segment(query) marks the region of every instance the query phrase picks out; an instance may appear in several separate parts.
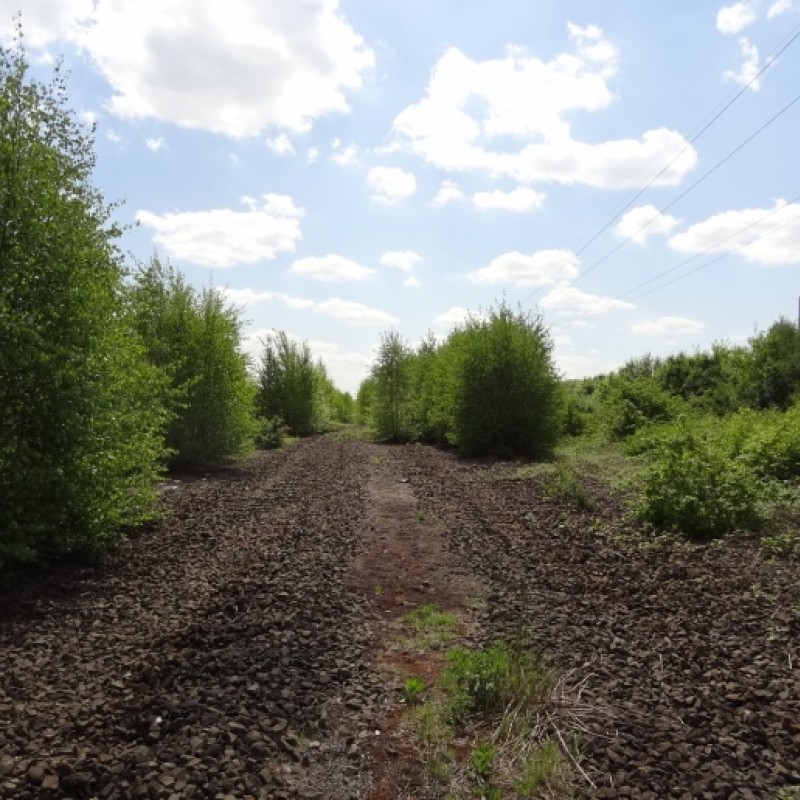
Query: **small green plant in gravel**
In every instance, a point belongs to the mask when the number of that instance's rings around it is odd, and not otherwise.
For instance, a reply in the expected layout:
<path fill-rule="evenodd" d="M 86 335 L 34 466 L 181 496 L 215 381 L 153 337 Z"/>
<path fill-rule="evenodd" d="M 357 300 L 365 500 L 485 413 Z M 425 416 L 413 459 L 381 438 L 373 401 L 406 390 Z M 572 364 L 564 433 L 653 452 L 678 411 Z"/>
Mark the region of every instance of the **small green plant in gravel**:
<path fill-rule="evenodd" d="M 455 637 L 458 623 L 456 616 L 451 613 L 438 610 L 433 603 L 425 603 L 405 615 L 402 620 L 408 625 L 413 628 L 417 635 L 415 642 L 416 646 L 423 648 L 436 648 L 443 647 Z"/>
<path fill-rule="evenodd" d="M 558 712 L 554 699 L 557 683 L 555 672 L 521 639 L 510 644 L 502 642 L 481 650 L 453 649 L 447 653 L 447 662 L 436 687 L 431 688 L 429 701 L 419 708 L 416 719 L 428 774 L 449 797 L 518 798 L 539 797 L 544 790 L 551 798 L 567 798 L 571 768 L 568 759 L 576 764 L 574 753 L 563 754 L 555 738 L 564 741 L 556 726 Z M 465 752 L 464 742 L 474 742 L 471 749 Z M 460 739 L 458 750 L 452 744 Z"/>
<path fill-rule="evenodd" d="M 425 682 L 417 676 L 413 676 L 406 679 L 403 688 L 403 697 L 405 702 L 409 705 L 417 705 L 420 703 L 422 694 L 426 688 Z"/>
<path fill-rule="evenodd" d="M 562 502 L 579 511 L 589 511 L 593 509 L 595 504 L 574 468 L 564 463 L 556 463 L 554 471 L 548 479 L 544 490 L 546 499 L 552 502 Z"/>
<path fill-rule="evenodd" d="M 515 792 L 518 798 L 532 798 L 541 787 L 558 779 L 563 771 L 563 760 L 557 744 L 553 740 L 549 739 L 541 745 L 535 748 L 526 758 L 520 772 L 520 776 L 515 785 Z"/>

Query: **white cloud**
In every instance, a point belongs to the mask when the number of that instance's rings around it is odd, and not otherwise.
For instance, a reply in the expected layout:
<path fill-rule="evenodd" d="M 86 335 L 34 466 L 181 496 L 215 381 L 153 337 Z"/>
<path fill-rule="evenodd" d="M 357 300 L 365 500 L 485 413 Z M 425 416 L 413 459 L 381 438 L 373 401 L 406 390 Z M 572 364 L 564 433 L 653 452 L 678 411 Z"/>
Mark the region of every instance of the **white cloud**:
<path fill-rule="evenodd" d="M 419 280 L 414 275 L 410 275 L 404 280 L 403 285 L 410 288 L 415 288 L 421 285 Z"/>
<path fill-rule="evenodd" d="M 279 155 L 291 155 L 295 153 L 292 143 L 286 134 L 282 133 L 275 137 L 268 138 L 266 142 L 268 148 Z"/>
<path fill-rule="evenodd" d="M 657 208 L 652 205 L 645 205 L 631 210 L 625 214 L 614 228 L 614 232 L 625 239 L 629 239 L 639 244 L 644 244 L 649 236 L 657 234 L 669 234 L 679 222 L 676 218 L 659 212 Z"/>
<path fill-rule="evenodd" d="M 312 309 L 316 304 L 313 300 L 297 297 L 278 292 L 266 291 L 257 291 L 249 288 L 239 289 L 232 289 L 226 287 L 223 292 L 228 301 L 237 306 L 243 307 L 252 306 L 261 302 L 277 301 L 296 309 Z"/>
<path fill-rule="evenodd" d="M 412 272 L 416 264 L 422 261 L 422 256 L 415 252 L 409 250 L 407 251 L 392 251 L 386 252 L 381 256 L 380 260 L 382 264 L 398 269 L 405 272 Z"/>
<path fill-rule="evenodd" d="M 114 89 L 109 108 L 120 118 L 158 118 L 183 127 L 203 129 L 234 137 L 245 137 L 275 127 L 300 132 L 307 131 L 318 116 L 349 111 L 345 92 L 360 87 L 363 75 L 374 63 L 374 55 L 359 34 L 340 16 L 338 0 L 307 0 L 303 2 L 232 2 L 217 0 L 118 0 L 97 3 L 90 20 L 83 25 L 78 40 Z M 41 6 L 54 7 L 54 3 L 39 0 Z"/>
<path fill-rule="evenodd" d="M 792 10 L 794 6 L 793 0 L 777 0 L 769 7 L 767 14 L 768 20 Z"/>
<path fill-rule="evenodd" d="M 723 7 L 718 11 L 716 21 L 717 29 L 724 34 L 737 34 L 754 22 L 756 18 L 755 10 L 750 2 L 745 1 L 738 2 L 733 5 Z"/>
<path fill-rule="evenodd" d="M 307 150 L 306 156 L 306 161 L 308 165 L 315 163 L 319 157 L 320 152 L 318 147 L 312 147 Z"/>
<path fill-rule="evenodd" d="M 98 116 L 94 111 L 89 110 L 85 110 L 78 113 L 78 118 L 86 125 L 91 127 L 97 124 Z"/>
<path fill-rule="evenodd" d="M 400 111 L 392 125 L 397 146 L 408 149 L 436 167 L 454 172 L 483 170 L 496 177 L 509 176 L 523 183 L 550 181 L 566 184 L 581 183 L 603 188 L 627 188 L 648 185 L 658 164 L 673 163 L 656 181 L 657 185 L 674 185 L 696 164 L 697 153 L 678 132 L 661 129 L 647 131 L 638 139 L 628 139 L 589 144 L 572 139 L 568 116 L 573 111 L 593 112 L 609 107 L 615 97 L 608 83 L 617 71 L 618 55 L 615 47 L 593 26 L 582 28 L 572 25 L 568 29 L 573 48 L 545 62 L 518 48 L 509 48 L 504 58 L 475 62 L 455 47 L 446 51 L 433 68 L 424 98 Z M 449 195 L 444 193 L 440 205 Z"/>
<path fill-rule="evenodd" d="M 67 40 L 73 38 L 79 23 L 90 18 L 94 10 L 93 0 L 36 0 L 0 0 L 0 42 L 10 43 L 10 30 L 4 35 L 3 28 L 22 7 L 22 21 L 25 45 L 38 51 L 44 50 L 57 40 L 62 39 Z M 38 53 L 36 57 L 41 58 L 42 53 Z"/>
<path fill-rule="evenodd" d="M 784 200 L 777 200 L 773 209 L 745 209 L 722 212 L 690 227 L 685 231 L 674 236 L 668 242 L 673 249 L 690 254 L 709 252 L 728 253 L 738 252 L 746 261 L 768 265 L 800 264 L 800 203 L 787 204 Z"/>
<path fill-rule="evenodd" d="M 449 180 L 443 180 L 434 198 L 433 203 L 436 207 L 441 207 L 451 202 L 460 201 L 464 199 L 464 192 L 458 186 L 455 181 Z"/>
<path fill-rule="evenodd" d="M 595 357 L 579 355 L 561 354 L 555 353 L 554 358 L 557 367 L 566 379 L 577 379 L 606 374 L 615 371 L 620 365 L 602 361 Z"/>
<path fill-rule="evenodd" d="M 723 77 L 727 80 L 731 81 L 743 86 L 749 85 L 754 90 L 760 89 L 760 80 L 755 79 L 760 69 L 758 48 L 743 37 L 739 39 L 739 44 L 743 59 L 740 67 L 738 71 L 728 70 L 723 73 Z"/>
<path fill-rule="evenodd" d="M 683 317 L 666 316 L 633 324 L 630 327 L 631 332 L 637 335 L 690 335 L 699 333 L 706 327 L 704 322 Z"/>
<path fill-rule="evenodd" d="M 444 327 L 451 328 L 464 322 L 470 317 L 471 313 L 468 309 L 460 306 L 453 306 L 436 316 L 433 321 L 433 324 L 438 327 Z"/>
<path fill-rule="evenodd" d="M 292 251 L 301 235 L 299 219 L 305 212 L 294 204 L 292 198 L 282 195 L 264 194 L 259 206 L 250 198 L 243 199 L 249 209 L 241 213 L 227 208 L 196 212 L 176 212 L 160 215 L 142 209 L 135 214 L 137 221 L 155 231 L 154 240 L 175 257 L 198 265 L 221 268 L 273 259 L 280 251 Z"/>
<path fill-rule="evenodd" d="M 353 325 L 363 326 L 374 325 L 388 325 L 397 322 L 397 318 L 387 313 L 356 302 L 343 300 L 338 298 L 331 298 L 317 304 L 314 308 L 315 312 L 329 315 L 343 322 Z"/>
<path fill-rule="evenodd" d="M 295 261 L 289 269 L 291 273 L 326 282 L 350 282 L 364 280 L 375 273 L 374 269 L 368 268 L 342 256 L 333 254 L 329 254 L 321 257 L 306 257 Z"/>
<path fill-rule="evenodd" d="M 624 301 L 608 297 L 588 293 L 569 285 L 566 281 L 562 281 L 541 300 L 540 305 L 544 308 L 553 310 L 565 314 L 571 313 L 604 314 L 620 310 L 633 309 L 633 305 Z"/>
<path fill-rule="evenodd" d="M 488 266 L 468 275 L 469 279 L 476 283 L 505 283 L 522 286 L 543 286 L 561 278 L 568 280 L 578 277 L 578 261 L 574 253 L 568 250 L 541 250 L 528 255 L 515 251 L 504 253 L 493 259 Z"/>
<path fill-rule="evenodd" d="M 333 152 L 331 156 L 332 161 L 342 166 L 346 166 L 358 163 L 358 155 L 359 151 L 357 145 L 351 144 L 344 146 L 338 138 L 333 140 L 332 147 Z"/>
<path fill-rule="evenodd" d="M 161 137 L 152 137 L 145 139 L 145 143 L 148 149 L 153 152 L 157 152 L 163 148 L 165 144 L 165 140 Z"/>
<path fill-rule="evenodd" d="M 545 198 L 544 194 L 527 187 L 517 187 L 516 189 L 506 192 L 498 190 L 490 192 L 478 192 L 472 195 L 472 201 L 475 207 L 483 210 L 488 209 L 498 209 L 517 212 L 523 212 L 542 207 Z"/>
<path fill-rule="evenodd" d="M 416 179 L 413 174 L 396 167 L 372 167 L 367 174 L 367 180 L 373 193 L 372 198 L 387 203 L 393 203 L 413 195 L 416 190 Z"/>

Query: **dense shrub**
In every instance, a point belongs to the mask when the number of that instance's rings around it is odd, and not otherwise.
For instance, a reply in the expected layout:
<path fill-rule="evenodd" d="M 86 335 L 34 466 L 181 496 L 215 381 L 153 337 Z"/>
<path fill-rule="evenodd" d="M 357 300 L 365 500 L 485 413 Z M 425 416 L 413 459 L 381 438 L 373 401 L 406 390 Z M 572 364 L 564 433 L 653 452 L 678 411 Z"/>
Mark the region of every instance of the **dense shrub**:
<path fill-rule="evenodd" d="M 0 567 L 11 563 L 70 552 L 97 549 L 114 539 L 122 526 L 137 523 L 153 514 L 154 489 L 163 453 L 162 432 L 164 421 L 159 373 L 150 366 L 120 302 L 123 272 L 115 242 L 119 232 L 110 221 L 110 209 L 89 181 L 94 167 L 93 141 L 67 107 L 66 85 L 58 67 L 49 85 L 30 80 L 20 33 L 16 44 L 0 51 L 0 355 Z"/>
<path fill-rule="evenodd" d="M 246 358 L 241 354 L 241 323 L 237 311 L 226 305 L 220 293 L 210 288 L 199 294 L 185 283 L 183 276 L 172 267 L 155 258 L 147 265 L 138 269 L 129 293 L 131 314 L 138 332 L 146 347 L 149 360 L 165 377 L 166 387 L 162 392 L 161 402 L 169 412 L 166 440 L 173 464 L 194 467 L 219 464 L 244 454 L 250 449 L 256 429 L 254 418 L 254 389 L 248 375 Z"/>
<path fill-rule="evenodd" d="M 486 318 L 472 317 L 451 335 L 450 344 L 454 351 L 455 389 L 453 434 L 460 450 L 468 455 L 541 456 L 551 451 L 560 433 L 561 396 L 558 377 L 552 361 L 552 344 L 541 318 L 520 312 L 515 314 L 503 304 L 489 312 Z"/>
<path fill-rule="evenodd" d="M 605 430 L 612 439 L 620 440 L 629 437 L 649 424 L 671 420 L 676 416 L 680 405 L 678 399 L 662 388 L 654 377 L 631 377 L 624 375 L 613 375 L 608 377 L 599 389 L 600 403 L 600 412 Z"/>
<path fill-rule="evenodd" d="M 651 461 L 642 480 L 643 496 L 638 509 L 641 517 L 659 528 L 677 531 L 693 539 L 703 539 L 725 534 L 740 529 L 757 529 L 765 522 L 764 513 L 759 501 L 762 490 L 757 477 L 745 458 L 732 457 L 724 442 L 690 424 L 673 427 L 654 440 Z"/>

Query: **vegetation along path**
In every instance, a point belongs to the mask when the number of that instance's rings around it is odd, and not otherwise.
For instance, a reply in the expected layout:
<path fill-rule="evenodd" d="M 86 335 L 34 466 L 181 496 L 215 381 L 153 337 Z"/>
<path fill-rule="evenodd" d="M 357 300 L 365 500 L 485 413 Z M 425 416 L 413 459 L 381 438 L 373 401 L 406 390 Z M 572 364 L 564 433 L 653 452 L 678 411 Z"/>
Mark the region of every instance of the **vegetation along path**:
<path fill-rule="evenodd" d="M 800 787 L 800 584 L 797 563 L 774 562 L 750 541 L 701 546 L 662 541 L 643 545 L 599 480 L 587 479 L 591 503 L 571 504 L 569 493 L 554 492 L 545 475 L 506 465 L 469 462 L 423 446 L 391 447 L 327 436 L 256 456 L 227 473 L 170 483 L 164 491 L 165 518 L 132 538 L 115 562 L 94 568 L 59 568 L 40 582 L 3 595 L 0 609 L 0 796 L 4 798 L 401 798 L 472 797 L 793 798 Z M 559 752 L 533 776 L 531 755 L 522 775 L 493 779 L 495 745 L 479 742 L 487 729 L 462 719 L 447 738 L 433 736 L 426 709 L 456 647 L 477 650 L 518 639 L 547 657 L 555 678 L 531 736 L 545 737 Z"/>

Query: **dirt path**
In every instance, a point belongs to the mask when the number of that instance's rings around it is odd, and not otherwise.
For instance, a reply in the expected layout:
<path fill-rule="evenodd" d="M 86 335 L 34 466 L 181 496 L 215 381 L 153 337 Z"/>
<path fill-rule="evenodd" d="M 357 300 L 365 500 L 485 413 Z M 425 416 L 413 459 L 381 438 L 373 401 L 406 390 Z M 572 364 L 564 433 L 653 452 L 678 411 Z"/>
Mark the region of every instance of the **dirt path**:
<path fill-rule="evenodd" d="M 301 442 L 281 452 L 260 454 L 236 471 L 174 485 L 165 492 L 166 519 L 133 539 L 118 563 L 101 569 L 58 569 L 46 581 L 0 598 L 0 798 L 37 798 L 371 798 L 433 797 L 403 722 L 402 677 L 436 670 L 435 659 L 403 642 L 403 615 L 424 602 L 458 614 L 462 635 L 477 643 L 525 629 L 583 689 L 592 713 L 581 719 L 587 796 L 644 798 L 775 798 L 800 782 L 800 576 L 797 566 L 771 563 L 755 545 L 641 548 L 628 537 L 615 504 L 598 489 L 597 509 L 583 513 L 545 499 L 540 482 L 504 479 L 502 469 L 459 461 L 450 455 L 421 447 L 389 447 L 327 438 Z"/>

